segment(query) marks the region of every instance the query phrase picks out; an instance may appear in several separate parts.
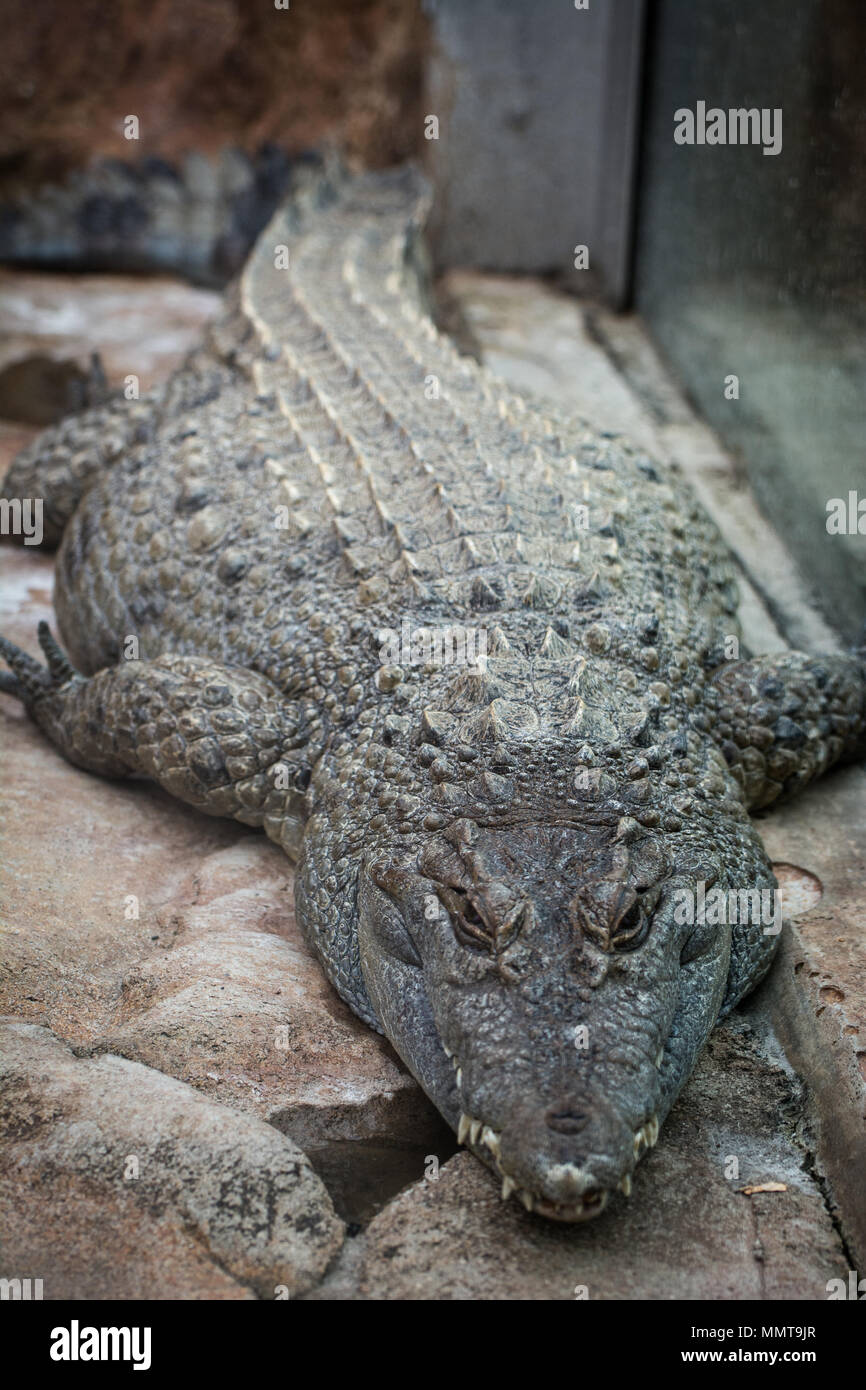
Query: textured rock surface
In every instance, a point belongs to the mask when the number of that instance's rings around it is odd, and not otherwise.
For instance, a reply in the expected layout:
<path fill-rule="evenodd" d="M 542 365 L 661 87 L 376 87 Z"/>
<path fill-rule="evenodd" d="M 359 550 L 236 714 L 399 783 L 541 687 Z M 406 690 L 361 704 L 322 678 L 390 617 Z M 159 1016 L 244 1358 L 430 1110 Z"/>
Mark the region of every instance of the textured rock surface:
<path fill-rule="evenodd" d="M 108 22 L 102 7 L 90 0 L 73 9 L 50 0 L 40 10 L 9 0 L 0 66 L 0 259 L 13 264 L 119 271 L 166 270 L 209 284 L 223 284 L 240 267 L 251 243 L 287 189 L 294 161 L 333 144 L 365 165 L 388 164 L 418 152 L 423 143 L 423 65 L 428 27 L 418 0 L 330 0 L 326 6 L 300 0 L 246 4 L 241 0 L 201 0 L 183 7 L 118 0 Z"/>
<path fill-rule="evenodd" d="M 329 138 L 340 139 L 352 153 L 379 164 L 404 157 L 415 148 L 423 127 L 416 117 L 425 29 L 418 5 L 397 0 L 330 0 L 326 7 L 294 0 L 283 8 L 225 0 L 152 8 L 121 0 L 112 7 L 110 24 L 99 0 L 86 0 L 73 10 L 56 0 L 49 0 L 37 10 L 21 0 L 5 6 L 4 46 L 0 65 L 3 133 L 0 156 L 18 176 L 60 172 L 95 155 L 129 159 L 131 154 L 172 158 L 193 148 L 207 153 L 232 143 L 251 147 L 271 138 L 299 150 L 320 146 Z M 140 141 L 124 139 L 123 119 L 129 112 L 139 116 Z"/>
<path fill-rule="evenodd" d="M 813 889 L 821 892 L 806 914 L 799 917 L 785 941 L 773 976 L 770 1000 L 776 1027 L 793 1064 L 810 1081 L 819 1119 L 817 1127 L 817 1157 L 829 1179 L 830 1193 L 838 1207 L 852 1256 L 861 1269 L 866 1261 L 866 1197 L 863 1190 L 866 1171 L 866 977 L 864 955 L 866 936 L 866 778 L 861 768 L 849 768 L 818 789 L 808 806 L 793 804 L 779 820 L 769 817 L 762 827 L 770 853 L 808 867 Z M 832 824 L 833 834 L 821 828 Z"/>
<path fill-rule="evenodd" d="M 214 1104 L 160 1073 L 110 1054 L 81 1059 L 44 1028 L 13 1022 L 3 1027 L 0 1071 L 4 1139 L 1 1188 L 4 1275 L 43 1278 L 45 1297 L 247 1297 L 272 1297 L 281 1285 L 294 1297 L 319 1279 L 341 1244 L 342 1230 L 326 1191 L 301 1150 L 270 1126 Z"/>
<path fill-rule="evenodd" d="M 0 381 L 16 365 L 37 358 L 73 363 L 86 370 L 92 353 L 98 351 L 110 385 L 122 387 L 128 374 L 135 374 L 142 394 L 165 376 L 194 342 L 204 323 L 218 310 L 219 295 L 165 278 L 148 278 L 31 274 L 0 269 L 0 322 L 3 326 L 3 340 L 0 346 Z M 0 401 L 0 414 L 20 419 L 34 418 L 21 410 L 32 409 L 35 402 L 21 399 L 20 377 L 15 394 L 5 390 Z M 33 385 L 44 394 L 45 385 L 41 380 Z"/>

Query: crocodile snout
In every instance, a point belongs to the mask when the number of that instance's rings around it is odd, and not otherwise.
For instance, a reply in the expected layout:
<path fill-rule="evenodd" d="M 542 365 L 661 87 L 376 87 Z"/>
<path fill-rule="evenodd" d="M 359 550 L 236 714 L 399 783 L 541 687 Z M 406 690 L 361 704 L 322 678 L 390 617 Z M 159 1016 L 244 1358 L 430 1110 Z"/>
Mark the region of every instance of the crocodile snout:
<path fill-rule="evenodd" d="M 539 1202 L 557 1207 L 589 1207 L 593 1209 L 564 1219 L 575 1219 L 602 1209 L 601 1195 L 618 1188 L 634 1166 L 633 1128 L 604 1097 L 566 1095 L 549 1104 L 530 1104 L 522 1107 L 510 1117 L 501 1134 L 499 1161 L 503 1172 L 509 1174 L 518 1187 L 533 1193 L 535 1209 Z"/>
<path fill-rule="evenodd" d="M 654 1117 L 636 1128 L 605 1099 L 566 1095 L 546 1104 L 528 1103 L 516 1109 L 500 1130 L 463 1113 L 457 1135 L 502 1177 L 502 1198 L 514 1196 L 530 1211 L 566 1222 L 583 1221 L 602 1212 L 612 1190 L 630 1194 L 632 1172 L 643 1150 L 655 1144 L 659 1126 Z"/>

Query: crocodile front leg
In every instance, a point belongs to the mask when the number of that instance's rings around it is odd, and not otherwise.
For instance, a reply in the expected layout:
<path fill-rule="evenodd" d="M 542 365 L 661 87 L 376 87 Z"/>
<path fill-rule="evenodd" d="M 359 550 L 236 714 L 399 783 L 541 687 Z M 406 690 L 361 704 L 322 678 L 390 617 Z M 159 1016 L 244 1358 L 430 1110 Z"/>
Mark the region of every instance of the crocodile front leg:
<path fill-rule="evenodd" d="M 127 661 L 85 679 L 71 666 L 43 622 L 38 632 L 48 668 L 0 637 L 0 652 L 12 671 L 0 673 L 0 689 L 21 699 L 38 725 L 70 763 L 107 776 L 146 775 L 181 800 L 210 815 L 223 816 L 263 829 L 295 858 L 308 811 L 305 794 L 310 774 L 310 734 L 319 727 L 315 710 L 284 699 L 272 684 L 256 673 L 201 658 L 169 655 L 150 661 Z"/>
<path fill-rule="evenodd" d="M 710 731 L 742 786 L 747 807 L 753 811 L 797 793 L 839 761 L 860 758 L 866 753 L 866 663 L 858 656 L 811 656 L 798 652 L 785 652 L 731 665 L 718 673 L 713 683 L 718 699 L 717 713 Z"/>

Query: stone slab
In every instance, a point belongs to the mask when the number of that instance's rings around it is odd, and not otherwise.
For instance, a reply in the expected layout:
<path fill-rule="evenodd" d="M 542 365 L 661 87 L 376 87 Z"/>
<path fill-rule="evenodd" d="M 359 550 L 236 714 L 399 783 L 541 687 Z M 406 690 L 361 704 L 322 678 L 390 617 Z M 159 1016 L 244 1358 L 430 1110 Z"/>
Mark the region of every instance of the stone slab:
<path fill-rule="evenodd" d="M 45 1299 L 272 1298 L 281 1287 L 293 1298 L 320 1280 L 342 1243 L 343 1231 L 327 1193 L 302 1151 L 269 1125 L 216 1104 L 161 1073 L 107 1053 L 82 1059 L 45 1028 L 14 1021 L 0 1025 L 0 1104 L 3 1136 L 0 1169 L 0 1275 L 9 1278 L 42 1278 Z"/>

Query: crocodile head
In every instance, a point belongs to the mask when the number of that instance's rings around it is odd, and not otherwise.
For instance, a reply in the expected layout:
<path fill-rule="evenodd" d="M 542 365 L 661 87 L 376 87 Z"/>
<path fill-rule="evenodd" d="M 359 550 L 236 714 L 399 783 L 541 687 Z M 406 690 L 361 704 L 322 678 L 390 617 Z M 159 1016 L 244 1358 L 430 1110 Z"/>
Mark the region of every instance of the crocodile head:
<path fill-rule="evenodd" d="M 529 1210 L 563 1221 L 580 1221 L 600 1212 L 615 1189 L 630 1193 L 632 1172 L 642 1152 L 655 1143 L 659 1128 L 717 1017 L 727 978 L 731 938 L 724 928 L 681 924 L 677 889 L 693 889 L 704 869 L 677 866 L 658 836 L 623 834 L 623 827 L 562 823 L 483 826 L 462 819 L 411 854 L 397 850 L 371 855 L 361 879 L 359 937 L 364 984 L 385 1032 L 427 1093 L 469 1147 L 502 1177 L 504 1198 L 513 1192 Z"/>

